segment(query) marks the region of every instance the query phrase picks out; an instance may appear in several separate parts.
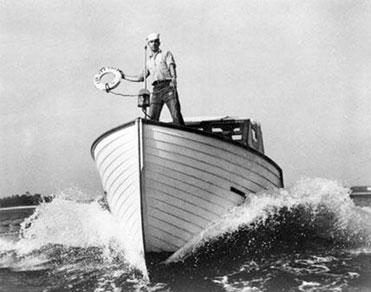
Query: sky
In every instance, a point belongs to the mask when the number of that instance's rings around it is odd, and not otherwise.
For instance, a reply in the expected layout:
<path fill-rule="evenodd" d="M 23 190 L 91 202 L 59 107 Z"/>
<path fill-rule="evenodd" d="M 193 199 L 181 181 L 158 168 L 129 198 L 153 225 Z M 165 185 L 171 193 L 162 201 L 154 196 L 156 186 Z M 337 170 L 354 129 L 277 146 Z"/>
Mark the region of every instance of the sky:
<path fill-rule="evenodd" d="M 0 125 L 2 136 L 0 140 L 0 197 L 28 192 L 48 195 L 72 188 L 95 194 L 103 193 L 97 170 L 90 154 L 90 146 L 97 137 L 110 129 L 142 115 L 135 98 L 117 96 L 97 90 L 93 82 L 95 74 L 104 66 L 115 66 L 130 75 L 137 74 L 143 66 L 145 38 L 150 32 L 161 33 L 161 48 L 173 52 L 177 65 L 179 94 L 184 117 L 207 116 L 229 116 L 248 117 L 261 122 L 266 154 L 282 167 L 286 187 L 303 178 L 321 177 L 342 182 L 347 185 L 371 185 L 371 0 L 204 0 L 171 1 L 113 0 L 102 1 L 94 0 L 0 0 Z M 122 81 L 116 92 L 135 95 L 144 84 Z M 168 119 L 169 115 L 165 107 L 161 118 Z"/>

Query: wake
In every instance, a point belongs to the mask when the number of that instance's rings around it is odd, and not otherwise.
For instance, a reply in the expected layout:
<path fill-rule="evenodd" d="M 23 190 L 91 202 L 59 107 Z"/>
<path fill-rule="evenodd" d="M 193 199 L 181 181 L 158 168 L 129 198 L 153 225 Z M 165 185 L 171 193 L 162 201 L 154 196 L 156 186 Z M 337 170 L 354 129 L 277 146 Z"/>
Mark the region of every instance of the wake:
<path fill-rule="evenodd" d="M 320 178 L 314 179 L 303 179 L 299 181 L 292 187 L 265 191 L 255 194 L 249 194 L 243 205 L 234 208 L 218 221 L 212 224 L 171 256 L 163 263 L 168 264 L 183 261 L 193 254 L 200 253 L 201 247 L 203 253 L 215 249 L 217 245 L 222 245 L 221 249 L 227 249 L 234 245 L 241 246 L 235 243 L 243 238 L 245 248 L 252 247 L 257 248 L 253 244 L 259 239 L 259 249 L 272 245 L 285 238 L 287 244 L 295 244 L 299 240 L 314 238 L 339 244 L 357 246 L 371 246 L 371 207 L 357 207 L 349 196 L 350 190 L 338 182 Z"/>

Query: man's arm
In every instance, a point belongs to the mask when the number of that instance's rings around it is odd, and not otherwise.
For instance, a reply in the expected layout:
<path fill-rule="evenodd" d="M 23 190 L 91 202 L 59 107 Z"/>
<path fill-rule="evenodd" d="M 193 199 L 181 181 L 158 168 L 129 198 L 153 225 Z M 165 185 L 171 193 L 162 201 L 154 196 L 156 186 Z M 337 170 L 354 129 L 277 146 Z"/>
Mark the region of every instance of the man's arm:
<path fill-rule="evenodd" d="M 125 74 L 120 70 L 119 70 L 123 79 L 128 81 L 135 82 L 142 82 L 144 81 L 144 77 L 142 76 L 145 74 L 141 75 L 129 75 Z M 147 70 L 147 75 L 146 77 L 150 76 L 149 75 L 149 73 Z"/>

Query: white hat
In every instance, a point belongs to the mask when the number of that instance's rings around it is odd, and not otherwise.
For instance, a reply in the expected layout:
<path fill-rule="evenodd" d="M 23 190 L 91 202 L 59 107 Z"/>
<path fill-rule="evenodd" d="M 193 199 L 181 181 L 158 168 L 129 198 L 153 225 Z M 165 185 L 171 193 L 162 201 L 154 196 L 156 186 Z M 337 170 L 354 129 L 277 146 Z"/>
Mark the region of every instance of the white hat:
<path fill-rule="evenodd" d="M 147 42 L 155 40 L 160 38 L 160 34 L 156 33 L 153 33 L 149 34 L 146 38 L 146 40 Z"/>

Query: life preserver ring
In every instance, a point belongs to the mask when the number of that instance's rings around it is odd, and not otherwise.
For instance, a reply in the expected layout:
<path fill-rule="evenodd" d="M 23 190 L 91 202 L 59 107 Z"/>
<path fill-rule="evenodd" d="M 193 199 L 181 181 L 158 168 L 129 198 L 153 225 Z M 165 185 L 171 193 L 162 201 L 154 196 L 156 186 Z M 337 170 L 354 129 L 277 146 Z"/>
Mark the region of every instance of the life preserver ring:
<path fill-rule="evenodd" d="M 99 71 L 95 76 L 94 79 L 94 83 L 97 89 L 108 92 L 109 91 L 117 87 L 120 83 L 122 77 L 120 72 L 117 68 L 113 67 L 102 67 Z M 102 77 L 108 74 L 113 74 L 114 78 L 110 82 L 106 83 L 102 83 Z"/>

